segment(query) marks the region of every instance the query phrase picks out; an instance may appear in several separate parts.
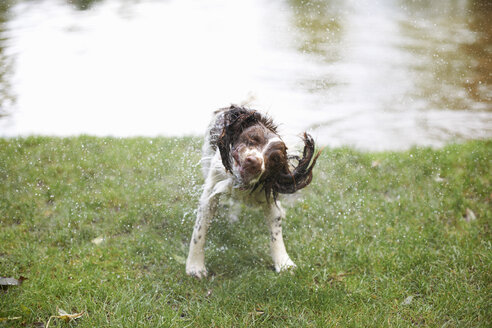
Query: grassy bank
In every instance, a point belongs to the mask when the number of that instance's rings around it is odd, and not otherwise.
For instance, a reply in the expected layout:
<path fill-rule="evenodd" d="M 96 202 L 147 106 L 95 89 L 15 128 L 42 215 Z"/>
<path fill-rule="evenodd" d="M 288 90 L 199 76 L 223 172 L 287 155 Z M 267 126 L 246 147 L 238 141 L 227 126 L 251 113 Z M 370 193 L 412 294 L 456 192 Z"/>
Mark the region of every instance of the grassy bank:
<path fill-rule="evenodd" d="M 318 162 L 313 183 L 301 193 L 294 206 L 289 206 L 284 226 L 284 236 L 289 253 L 299 267 L 294 274 L 277 274 L 273 271 L 268 249 L 268 234 L 259 211 L 246 208 L 241 219 L 232 225 L 220 217 L 212 223 L 206 252 L 210 278 L 200 281 L 184 275 L 184 264 L 202 180 L 199 165 L 201 139 L 120 139 L 80 137 L 75 138 L 36 138 L 0 140 L 0 277 L 27 278 L 22 285 L 0 288 L 0 327 L 42 327 L 60 308 L 69 313 L 85 313 L 77 321 L 77 327 L 230 327 L 234 326 L 281 327 L 379 327 L 383 326 L 488 327 L 492 324 L 492 273 L 491 203 L 492 141 L 483 141 L 449 146 L 441 150 L 415 149 L 405 152 L 363 153 L 348 149 L 325 149 Z M 49 327 L 75 326 L 53 317 Z"/>

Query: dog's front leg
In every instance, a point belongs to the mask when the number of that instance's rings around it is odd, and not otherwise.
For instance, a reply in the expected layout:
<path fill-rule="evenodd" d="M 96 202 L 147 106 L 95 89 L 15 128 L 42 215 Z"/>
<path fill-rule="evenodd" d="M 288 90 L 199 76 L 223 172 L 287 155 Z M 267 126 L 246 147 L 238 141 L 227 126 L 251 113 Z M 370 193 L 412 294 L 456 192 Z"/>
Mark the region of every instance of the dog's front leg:
<path fill-rule="evenodd" d="M 282 231 L 282 221 L 285 217 L 285 212 L 281 206 L 279 201 L 276 205 L 275 203 L 265 205 L 265 211 L 266 219 L 270 234 L 270 250 L 276 272 L 280 272 L 291 268 L 295 268 L 296 266 L 287 253 L 283 240 Z"/>
<path fill-rule="evenodd" d="M 186 263 L 186 274 L 200 278 L 207 276 L 205 264 L 205 258 L 204 249 L 206 234 L 211 220 L 214 215 L 218 202 L 219 197 L 217 194 L 213 195 L 212 192 L 213 186 L 207 183 L 200 199 L 200 203 L 198 209 L 196 222 L 195 223 L 190 245 L 188 257 Z"/>

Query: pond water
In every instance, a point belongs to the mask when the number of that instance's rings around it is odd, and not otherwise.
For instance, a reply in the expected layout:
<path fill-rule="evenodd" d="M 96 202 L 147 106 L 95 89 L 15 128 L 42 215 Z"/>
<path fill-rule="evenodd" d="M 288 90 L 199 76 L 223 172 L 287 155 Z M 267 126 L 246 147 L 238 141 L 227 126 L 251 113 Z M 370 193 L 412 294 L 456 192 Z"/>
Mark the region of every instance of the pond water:
<path fill-rule="evenodd" d="M 194 1 L 190 0 L 23 0 L 1 0 L 0 12 L 0 136 L 82 134 L 124 136 L 174 136 L 203 134 L 213 110 L 234 103 L 246 103 L 273 116 L 289 139 L 306 130 L 310 131 L 320 143 L 333 146 L 348 145 L 370 150 L 405 149 L 412 145 L 441 145 L 447 142 L 492 137 L 492 6 L 490 1 L 456 0 L 452 1 L 384 0 L 377 1 L 223 0 Z"/>

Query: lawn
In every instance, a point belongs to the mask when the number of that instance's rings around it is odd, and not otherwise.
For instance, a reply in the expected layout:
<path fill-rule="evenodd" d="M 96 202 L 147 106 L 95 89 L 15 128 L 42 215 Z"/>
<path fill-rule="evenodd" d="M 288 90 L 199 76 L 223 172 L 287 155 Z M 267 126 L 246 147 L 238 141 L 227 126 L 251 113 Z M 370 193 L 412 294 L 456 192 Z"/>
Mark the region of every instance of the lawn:
<path fill-rule="evenodd" d="M 492 327 L 492 187 L 492 140 L 450 145 L 442 149 L 416 148 L 402 152 L 366 153 L 347 148 L 324 149 L 316 167 L 312 184 L 294 197 L 286 198 L 287 217 L 284 223 L 284 237 L 287 249 L 298 268 L 294 273 L 275 274 L 269 255 L 267 228 L 258 209 L 245 208 L 239 221 L 231 224 L 223 213 L 213 220 L 207 242 L 206 254 L 209 278 L 200 280 L 186 276 L 184 265 L 202 181 L 199 162 L 201 138 L 101 138 L 81 136 L 69 138 L 32 137 L 0 140 L 0 278 L 27 278 L 18 286 L 0 286 L 0 327 L 45 327 L 50 319 L 49 327 L 411 327 Z M 82 316 L 69 322 L 55 317 L 61 310 Z"/>

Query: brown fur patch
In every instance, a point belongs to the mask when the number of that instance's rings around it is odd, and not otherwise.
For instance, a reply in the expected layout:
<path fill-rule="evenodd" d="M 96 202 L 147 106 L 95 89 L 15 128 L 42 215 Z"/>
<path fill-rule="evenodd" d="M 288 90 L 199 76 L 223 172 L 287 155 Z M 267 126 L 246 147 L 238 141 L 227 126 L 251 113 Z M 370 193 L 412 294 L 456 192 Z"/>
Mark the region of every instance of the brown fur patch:
<path fill-rule="evenodd" d="M 287 153 L 287 148 L 283 142 L 273 143 L 265 153 L 265 171 L 260 179 L 252 188 L 252 192 L 261 187 L 265 192 L 266 197 L 268 202 L 272 194 L 275 202 L 279 193 L 293 193 L 309 185 L 312 179 L 312 171 L 320 154 L 320 150 L 315 154 L 315 144 L 313 138 L 305 132 L 303 136 L 304 146 L 302 158 L 293 157 L 298 160 L 298 165 L 291 170 L 289 166 L 289 157 Z M 277 127 L 270 118 L 261 114 L 255 110 L 244 108 L 232 104 L 224 113 L 223 129 L 217 141 L 218 146 L 223 164 L 227 171 L 232 172 L 232 160 L 231 151 L 240 144 L 252 146 L 261 145 L 265 145 L 267 141 L 266 137 L 270 134 L 278 136 L 277 131 Z M 257 132 L 255 126 L 259 127 Z"/>

